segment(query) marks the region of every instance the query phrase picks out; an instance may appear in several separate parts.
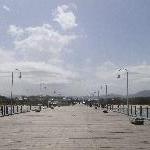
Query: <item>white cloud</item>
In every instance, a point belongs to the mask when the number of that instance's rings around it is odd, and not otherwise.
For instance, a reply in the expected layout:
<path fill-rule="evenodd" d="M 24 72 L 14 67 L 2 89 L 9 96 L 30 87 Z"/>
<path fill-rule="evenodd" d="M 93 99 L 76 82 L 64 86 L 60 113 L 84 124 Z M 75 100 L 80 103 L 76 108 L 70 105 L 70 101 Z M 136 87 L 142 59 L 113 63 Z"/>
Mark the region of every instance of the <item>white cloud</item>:
<path fill-rule="evenodd" d="M 20 39 L 24 33 L 23 29 L 21 29 L 21 28 L 14 25 L 10 25 L 9 28 L 8 33 L 12 36 L 18 39 Z"/>
<path fill-rule="evenodd" d="M 104 63 L 99 65 L 100 66 L 96 66 L 96 77 L 103 82 L 103 83 L 108 82 L 114 78 L 115 76 L 116 68 L 115 64 L 111 63 L 113 62 L 107 61 L 105 62 Z"/>
<path fill-rule="evenodd" d="M 74 11 L 71 11 L 68 5 L 61 5 L 63 6 L 58 6 L 56 10 L 54 12 L 54 18 L 53 20 L 59 23 L 61 27 L 65 30 L 71 29 L 77 26 L 76 19 L 76 17 L 74 13 L 72 12 Z"/>
<path fill-rule="evenodd" d="M 57 66 L 51 65 L 52 64 L 47 64 L 43 62 L 34 62 L 24 61 L 22 62 L 13 62 L 15 63 L 10 62 L 6 62 L 2 64 L 0 64 L 0 72 L 10 72 L 15 71 L 15 68 L 19 68 L 22 72 L 23 80 L 31 83 L 34 84 L 40 83 L 40 79 L 45 80 L 47 84 L 48 83 L 67 83 L 76 78 L 76 74 L 75 74 L 68 70 L 66 70 Z"/>
<path fill-rule="evenodd" d="M 82 95 L 89 94 L 90 90 L 95 90 L 102 85 L 108 84 L 108 93 L 121 93 L 125 94 L 126 88 L 126 79 L 125 72 L 123 72 L 120 80 L 116 79 L 117 74 L 116 70 L 118 66 L 112 62 L 108 61 L 94 66 L 90 57 L 87 60 L 85 57 L 85 64 L 76 70 L 71 63 L 69 70 L 63 56 L 68 52 L 68 48 L 72 42 L 78 38 L 76 34 L 69 32 L 69 33 L 65 30 L 71 29 L 77 26 L 75 14 L 69 9 L 71 8 L 67 5 L 63 5 L 56 8 L 54 15 L 54 21 L 58 22 L 64 30 L 63 32 L 57 31 L 54 27 L 49 24 L 44 24 L 40 26 L 18 27 L 15 25 L 10 25 L 8 32 L 12 38 L 14 45 L 12 51 L 0 48 L 0 54 L 1 58 L 0 63 L 0 72 L 10 72 L 6 75 L 9 75 L 9 83 L 7 77 L 5 80 L 1 77 L 0 84 L 5 86 L 6 82 L 10 85 L 5 89 L 10 90 L 11 76 L 11 71 L 14 71 L 15 68 L 19 68 L 22 72 L 23 76 L 22 81 L 22 91 L 25 92 L 25 88 L 29 88 L 33 89 L 35 85 L 40 85 L 38 84 L 42 81 L 47 84 L 60 86 L 65 87 L 64 93 L 68 94 Z M 148 88 L 149 84 L 146 83 L 150 81 L 149 75 L 150 65 L 143 63 L 145 64 L 135 66 L 131 65 L 126 67 L 129 71 L 129 91 L 130 93 L 140 89 Z M 16 78 L 14 86 L 18 86 L 19 82 Z M 16 91 L 21 89 L 16 87 L 15 91 Z M 0 88 L 0 91 L 4 89 Z"/>
<path fill-rule="evenodd" d="M 0 76 L 3 74 L 7 78 L 0 78 L 0 83 L 4 88 L 0 88 L 0 91 L 9 94 L 11 86 L 11 72 L 15 70 L 15 68 L 19 68 L 22 72 L 23 76 L 22 81 L 22 93 L 25 93 L 25 88 L 29 88 L 33 89 L 35 85 L 36 85 L 43 81 L 47 84 L 52 85 L 63 85 L 70 84 L 77 80 L 78 76 L 76 72 L 72 68 L 68 68 L 63 57 L 66 53 L 70 52 L 70 46 L 72 42 L 78 37 L 75 33 L 67 32 L 63 32 L 57 31 L 54 27 L 49 24 L 44 24 L 40 26 L 19 27 L 15 25 L 10 25 L 8 30 L 8 34 L 10 35 L 14 47 L 9 50 L 4 49 L 0 48 L 0 57 L 1 55 L 0 64 Z M 59 12 L 64 13 L 59 16 L 65 17 L 62 21 L 64 29 L 70 29 L 78 25 L 75 22 L 76 19 L 72 11 L 69 10 L 69 7 L 64 5 L 60 8 L 58 7 Z M 21 89 L 21 88 L 17 88 L 19 81 L 15 78 L 14 90 L 17 94 Z M 6 6 L 2 6 L 7 12 L 11 10 Z"/>
<path fill-rule="evenodd" d="M 13 88 L 14 94 L 26 94 L 26 89 L 29 89 L 33 91 L 29 94 L 39 94 L 39 87 L 40 83 L 45 83 L 45 85 L 47 88 L 48 89 L 49 87 L 49 92 L 51 92 L 53 88 L 53 85 L 57 90 L 62 84 L 62 86 L 69 85 L 78 78 L 78 75 L 76 73 L 59 66 L 46 63 L 42 62 L 26 61 L 15 62 L 16 61 L 4 62 L 0 64 L 0 82 L 1 86 L 0 88 L 1 94 L 9 95 L 10 94 L 11 86 L 11 73 L 13 70 L 14 74 L 14 84 Z M 18 78 L 19 74 L 18 72 L 15 72 L 15 68 L 18 68 L 22 73 L 22 78 L 21 80 Z M 70 94 L 66 91 L 65 90 L 66 94 Z"/>
<path fill-rule="evenodd" d="M 41 61 L 49 62 L 53 63 L 60 62 L 62 53 L 66 52 L 66 48 L 71 42 L 77 38 L 77 36 L 73 34 L 68 35 L 66 34 L 62 34 L 52 28 L 52 26 L 48 24 L 44 24 L 41 26 L 31 27 L 23 28 L 17 27 L 13 25 L 11 25 L 8 32 L 11 36 L 15 37 L 14 43 L 16 52 L 21 55 L 24 60 Z"/>
<path fill-rule="evenodd" d="M 48 24 L 45 24 L 41 26 L 23 28 L 17 27 L 13 25 L 11 25 L 8 31 L 8 32 L 14 39 L 14 48 L 13 52 L 14 52 L 16 58 L 20 57 L 20 61 L 12 63 L 7 62 L 0 65 L 1 72 L 2 71 L 9 71 L 14 69 L 12 68 L 18 68 L 22 70 L 24 75 L 23 79 L 24 83 L 25 81 L 27 82 L 23 84 L 27 84 L 31 85 L 28 87 L 33 87 L 32 83 L 33 84 L 37 84 L 43 80 L 48 84 L 68 84 L 77 78 L 77 74 L 73 71 L 67 70 L 64 64 L 64 60 L 62 59 L 62 55 L 67 52 L 67 47 L 71 42 L 77 38 L 77 36 L 73 34 L 62 34 L 55 30 L 52 26 Z"/>
<path fill-rule="evenodd" d="M 0 63 L 3 64 L 5 62 L 11 62 L 15 61 L 14 54 L 12 51 L 7 50 L 3 48 L 0 48 L 0 55 L 1 59 L 0 57 Z"/>
<path fill-rule="evenodd" d="M 10 72 L 17 68 L 22 69 L 23 77 L 23 87 L 28 85 L 28 87 L 33 88 L 35 84 L 38 84 L 42 81 L 44 81 L 48 84 L 56 84 L 60 85 L 61 84 L 65 85 L 66 84 L 70 84 L 77 80 L 78 76 L 76 72 L 72 69 L 68 68 L 63 57 L 66 53 L 70 52 L 69 46 L 78 36 L 73 33 L 64 32 L 62 33 L 49 24 L 44 24 L 40 26 L 19 27 L 15 25 L 10 25 L 8 30 L 8 34 L 12 37 L 12 42 L 13 40 L 14 47 L 11 52 L 9 59 L 8 59 L 0 64 L 0 72 Z M 56 13 L 55 19 L 63 19 L 60 21 L 63 25 L 62 26 L 65 30 L 70 29 L 78 25 L 75 22 L 76 19 L 72 11 L 70 11 L 68 5 L 63 5 L 62 7 L 58 7 Z M 11 62 L 10 56 L 13 60 Z M 16 88 L 15 91 L 20 90 Z M 62 12 L 64 14 L 58 14 Z M 0 82 L 4 82 L 1 79 Z M 25 88 L 23 91 L 25 92 Z M 14 84 L 17 85 L 18 83 Z M 5 54 L 3 50 L 2 51 Z"/>
<path fill-rule="evenodd" d="M 4 5 L 3 4 L 3 9 L 8 12 L 10 12 L 10 8 L 8 6 Z"/>

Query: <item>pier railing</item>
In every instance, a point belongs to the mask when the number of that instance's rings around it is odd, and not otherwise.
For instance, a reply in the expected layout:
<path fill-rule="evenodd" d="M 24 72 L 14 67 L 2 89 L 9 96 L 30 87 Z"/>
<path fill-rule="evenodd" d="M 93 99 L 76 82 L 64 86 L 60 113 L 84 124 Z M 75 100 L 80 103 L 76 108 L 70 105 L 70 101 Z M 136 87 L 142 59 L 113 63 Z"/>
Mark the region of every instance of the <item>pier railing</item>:
<path fill-rule="evenodd" d="M 33 108 L 31 106 L 21 105 L 14 105 L 13 104 L 12 109 L 10 105 L 1 105 L 0 108 L 0 116 L 2 117 L 16 114 L 30 112 L 30 110 Z"/>
<path fill-rule="evenodd" d="M 144 118 L 150 120 L 150 106 L 144 105 L 129 105 L 129 116 L 143 117 Z M 128 111 L 126 110 L 128 110 L 127 105 L 106 105 L 106 108 L 109 110 L 121 113 L 127 115 L 128 115 Z"/>

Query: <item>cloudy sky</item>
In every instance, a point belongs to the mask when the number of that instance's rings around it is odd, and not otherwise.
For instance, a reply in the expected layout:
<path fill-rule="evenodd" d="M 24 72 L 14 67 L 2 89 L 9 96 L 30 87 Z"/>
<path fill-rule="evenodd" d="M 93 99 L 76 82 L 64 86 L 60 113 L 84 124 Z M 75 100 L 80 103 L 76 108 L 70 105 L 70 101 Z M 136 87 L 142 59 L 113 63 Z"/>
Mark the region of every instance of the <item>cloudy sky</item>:
<path fill-rule="evenodd" d="M 43 94 L 82 95 L 88 95 L 95 91 L 100 90 L 100 94 L 105 94 L 104 85 L 108 84 L 108 93 L 126 94 L 126 70 L 121 70 L 121 77 L 118 81 L 116 77 L 120 68 L 126 68 L 129 72 L 129 93 L 134 93 L 141 90 L 150 90 L 150 4 L 150 0 L 125 0 L 88 0 L 84 1 L 78 0 L 0 0 L 0 86 L 0 94 L 9 96 L 11 88 L 11 72 L 14 72 L 14 79 L 13 94 L 37 94 L 41 93 Z M 18 71 L 15 71 L 16 68 L 22 71 L 22 79 L 18 78 Z"/>

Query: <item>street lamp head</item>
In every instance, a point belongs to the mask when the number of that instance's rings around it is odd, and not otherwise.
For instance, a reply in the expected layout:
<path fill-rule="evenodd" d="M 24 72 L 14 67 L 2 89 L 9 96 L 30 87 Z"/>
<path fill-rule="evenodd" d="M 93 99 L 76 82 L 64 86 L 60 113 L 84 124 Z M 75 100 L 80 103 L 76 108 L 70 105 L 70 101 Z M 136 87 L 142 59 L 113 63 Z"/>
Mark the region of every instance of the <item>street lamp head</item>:
<path fill-rule="evenodd" d="M 120 78 L 121 77 L 119 73 L 117 77 L 118 78 Z"/>
<path fill-rule="evenodd" d="M 20 71 L 19 77 L 21 80 L 22 76 L 21 72 Z"/>
<path fill-rule="evenodd" d="M 20 70 L 21 69 L 16 68 L 15 71 L 19 71 L 20 72 L 19 75 L 20 80 L 22 78 L 22 74 Z"/>
<path fill-rule="evenodd" d="M 119 71 L 129 71 L 125 68 L 121 68 L 119 69 L 117 70 Z"/>

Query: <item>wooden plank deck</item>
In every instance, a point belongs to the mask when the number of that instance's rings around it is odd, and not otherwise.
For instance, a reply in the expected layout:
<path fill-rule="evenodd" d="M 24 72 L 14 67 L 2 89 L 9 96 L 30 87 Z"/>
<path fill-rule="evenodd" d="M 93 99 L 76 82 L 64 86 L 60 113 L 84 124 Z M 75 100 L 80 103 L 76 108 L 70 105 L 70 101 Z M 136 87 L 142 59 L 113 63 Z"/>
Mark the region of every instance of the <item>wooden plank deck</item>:
<path fill-rule="evenodd" d="M 53 110 L 51 109 L 42 110 L 41 112 L 33 112 L 0 118 L 0 150 L 132 150 L 143 149 L 147 150 L 150 149 L 150 123 L 148 122 L 141 126 L 137 126 L 130 124 L 128 119 L 125 115 L 114 112 L 109 112 L 108 114 L 104 114 L 100 108 L 98 109 L 90 108 L 83 105 L 75 105 L 77 106 L 72 106 L 58 107 Z"/>

